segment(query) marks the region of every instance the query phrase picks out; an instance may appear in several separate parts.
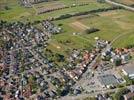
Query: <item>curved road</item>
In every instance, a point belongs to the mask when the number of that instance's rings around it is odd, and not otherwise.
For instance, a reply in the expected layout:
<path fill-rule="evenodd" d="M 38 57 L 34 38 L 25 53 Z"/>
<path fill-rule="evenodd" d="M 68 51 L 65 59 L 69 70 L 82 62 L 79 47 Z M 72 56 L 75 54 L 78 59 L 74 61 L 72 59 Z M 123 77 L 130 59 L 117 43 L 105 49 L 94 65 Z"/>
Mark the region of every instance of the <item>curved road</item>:
<path fill-rule="evenodd" d="M 119 6 L 132 11 L 134 12 L 134 8 L 123 4 L 119 3 L 109 0 L 105 0 L 105 2 L 106 2 L 113 5 Z"/>

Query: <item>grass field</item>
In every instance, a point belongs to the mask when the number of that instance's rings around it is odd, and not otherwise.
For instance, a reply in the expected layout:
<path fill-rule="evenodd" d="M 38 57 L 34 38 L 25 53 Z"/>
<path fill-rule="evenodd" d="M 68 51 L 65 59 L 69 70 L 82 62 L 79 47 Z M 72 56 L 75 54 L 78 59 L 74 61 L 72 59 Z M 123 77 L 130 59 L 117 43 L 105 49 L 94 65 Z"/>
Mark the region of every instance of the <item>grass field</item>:
<path fill-rule="evenodd" d="M 32 7 L 34 8 L 24 8 L 22 5 L 21 7 L 18 0 L 6 1 L 8 0 L 1 0 L 0 2 L 0 6 L 2 6 L 0 11 L 0 19 L 11 21 L 18 20 L 25 21 L 30 20 L 28 21 L 41 20 L 46 19 L 46 18 L 59 16 L 63 14 L 70 13 L 74 13 L 83 11 L 87 11 L 91 10 L 105 7 L 109 7 L 110 6 L 106 4 L 102 4 L 95 2 L 97 1 L 88 0 L 86 0 L 82 1 L 82 2 L 86 2 L 88 1 L 89 3 L 89 5 L 82 6 L 78 7 L 76 7 L 65 9 L 55 11 L 51 12 L 38 15 L 36 15 L 37 8 L 41 6 L 47 7 L 47 5 L 49 5 L 53 3 L 54 2 L 45 3 L 47 2 L 37 4 Z M 67 5 L 71 5 L 76 2 L 74 1 L 73 3 L 72 0 L 60 0 L 57 2 Z M 7 6 L 11 9 L 7 10 L 2 9 L 3 8 L 6 6 Z M 81 3 L 81 2 L 81 0 L 78 0 L 77 3 Z"/>
<path fill-rule="evenodd" d="M 113 0 L 127 5 L 131 5 L 134 4 L 134 0 Z"/>
<path fill-rule="evenodd" d="M 54 51 L 54 52 L 58 52 L 64 54 L 64 55 L 68 54 L 66 52 L 70 49 L 78 48 L 80 49 L 89 48 L 89 49 L 93 46 L 95 42 L 94 37 L 98 37 L 111 41 L 117 37 L 118 37 L 113 43 L 114 48 L 115 47 L 124 47 L 128 45 L 129 44 L 134 44 L 134 13 L 129 11 L 123 10 L 115 10 L 117 11 L 112 11 L 100 13 L 95 15 L 90 15 L 75 17 L 63 20 L 53 21 L 57 25 L 62 24 L 61 28 L 63 28 L 64 33 L 58 34 L 53 36 L 48 47 L 50 49 Z M 28 20 L 31 21 L 37 20 L 41 20 L 45 19 L 49 17 L 55 17 L 59 16 L 63 14 L 80 12 L 85 11 L 87 11 L 100 8 L 109 7 L 110 7 L 110 5 L 103 3 L 98 3 L 94 0 L 77 0 L 71 1 L 73 0 L 60 0 L 56 2 L 60 3 L 61 3 L 65 5 L 70 5 L 78 3 L 88 2 L 89 4 L 90 5 L 76 7 L 59 10 L 43 14 L 37 15 L 36 14 L 36 9 L 39 7 L 43 6 L 47 7 L 48 4 L 50 7 L 51 2 L 44 3 L 34 4 L 33 8 L 25 8 L 19 4 L 18 0 L 0 0 L 0 19 L 5 20 L 11 21 L 15 21 L 19 20 L 24 22 Z M 100 31 L 95 33 L 89 34 L 85 34 L 83 30 L 87 28 L 86 27 L 92 28 L 93 27 L 100 29 Z M 9 10 L 4 10 L 5 6 L 8 6 Z M 77 35 L 73 35 L 74 32 L 79 33 L 81 33 Z M 75 23 L 74 27 L 71 23 Z M 78 26 L 80 26 L 84 28 L 79 28 Z M 80 24 L 78 25 L 76 26 L 76 24 Z M 54 2 L 52 2 L 52 3 L 56 3 Z M 121 0 L 124 1 L 126 0 Z"/>
<path fill-rule="evenodd" d="M 54 52 L 59 52 L 66 53 L 64 52 L 68 49 L 79 48 L 83 49 L 84 48 L 91 48 L 94 43 L 95 42 L 94 37 L 99 36 L 97 37 L 111 41 L 117 37 L 119 37 L 113 42 L 113 46 L 116 47 L 124 47 L 130 44 L 134 44 L 134 13 L 128 11 L 122 10 L 115 10 L 117 11 L 112 11 L 100 13 L 99 12 L 98 16 L 94 15 L 93 17 L 87 17 L 87 16 L 82 19 L 82 16 L 80 20 L 78 17 L 76 17 L 67 19 L 53 22 L 58 25 L 58 24 L 62 24 L 62 26 L 61 26 L 64 30 L 64 32 L 60 34 L 53 36 L 49 46 L 48 47 L 49 49 L 54 50 L 56 51 Z M 88 27 L 94 27 L 100 29 L 100 31 L 95 33 L 90 34 L 86 34 L 81 30 L 80 32 L 80 28 L 75 28 L 69 25 L 74 22 L 78 21 L 84 25 Z M 74 36 L 72 33 L 75 32 L 79 32 L 80 34 Z M 61 47 L 60 49 L 57 49 L 55 45 L 54 47 L 55 44 Z M 71 42 L 67 44 L 65 43 L 67 40 L 71 41 Z M 60 42 L 58 41 L 62 41 L 62 43 Z"/>
<path fill-rule="evenodd" d="M 27 8 L 29 9 L 22 7 L 24 6 L 20 6 L 19 2 L 20 4 L 19 0 L 9 0 L 11 1 L 5 0 L 0 0 L 0 7 L 1 5 L 0 12 L 0 19 L 3 20 L 13 21 L 20 20 L 20 19 L 24 21 L 26 21 L 26 18 L 30 17 L 28 16 L 33 16 L 35 12 L 32 8 Z M 4 9 L 5 5 L 6 6 L 10 9 L 6 10 Z"/>

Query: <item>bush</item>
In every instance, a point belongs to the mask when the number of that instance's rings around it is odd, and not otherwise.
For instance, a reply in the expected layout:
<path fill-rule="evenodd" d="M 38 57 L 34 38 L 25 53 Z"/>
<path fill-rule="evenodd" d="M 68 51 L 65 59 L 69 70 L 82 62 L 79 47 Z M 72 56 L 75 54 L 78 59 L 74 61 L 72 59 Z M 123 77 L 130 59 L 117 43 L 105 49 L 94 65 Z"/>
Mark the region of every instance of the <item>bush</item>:
<path fill-rule="evenodd" d="M 121 64 L 121 59 L 117 59 L 115 62 L 115 66 L 120 66 Z"/>
<path fill-rule="evenodd" d="M 59 20 L 69 18 L 73 16 L 70 14 L 64 14 L 66 15 L 62 15 L 55 19 L 55 20 Z"/>
<path fill-rule="evenodd" d="M 5 10 L 8 10 L 11 9 L 7 6 L 4 7 Z"/>
<path fill-rule="evenodd" d="M 58 26 L 62 26 L 64 24 L 58 24 Z"/>
<path fill-rule="evenodd" d="M 124 76 L 125 81 L 126 79 L 126 84 L 127 86 L 132 85 L 134 85 L 134 80 L 129 78 L 128 76 Z"/>
<path fill-rule="evenodd" d="M 117 88 L 123 88 L 125 86 L 123 84 L 119 84 L 118 86 L 117 84 Z"/>
<path fill-rule="evenodd" d="M 99 29 L 93 28 L 89 29 L 86 29 L 85 32 L 87 34 L 89 34 L 99 31 Z"/>
<path fill-rule="evenodd" d="M 120 88 L 116 94 L 115 92 L 114 99 L 117 100 L 123 100 L 123 95 L 129 92 L 130 91 L 126 88 L 121 88 L 121 90 Z"/>
<path fill-rule="evenodd" d="M 134 47 L 134 44 L 126 46 L 126 48 L 130 49 Z"/>

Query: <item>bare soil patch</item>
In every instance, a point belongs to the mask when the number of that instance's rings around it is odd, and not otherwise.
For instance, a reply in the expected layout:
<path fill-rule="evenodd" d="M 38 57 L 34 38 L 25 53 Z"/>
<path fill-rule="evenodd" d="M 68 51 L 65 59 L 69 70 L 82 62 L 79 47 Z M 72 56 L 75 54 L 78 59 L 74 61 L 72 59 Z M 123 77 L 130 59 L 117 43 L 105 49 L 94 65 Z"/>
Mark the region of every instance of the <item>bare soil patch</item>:
<path fill-rule="evenodd" d="M 72 23 L 69 25 L 75 29 L 78 29 L 82 31 L 83 31 L 90 28 L 91 27 L 89 27 L 78 21 L 76 21 Z"/>

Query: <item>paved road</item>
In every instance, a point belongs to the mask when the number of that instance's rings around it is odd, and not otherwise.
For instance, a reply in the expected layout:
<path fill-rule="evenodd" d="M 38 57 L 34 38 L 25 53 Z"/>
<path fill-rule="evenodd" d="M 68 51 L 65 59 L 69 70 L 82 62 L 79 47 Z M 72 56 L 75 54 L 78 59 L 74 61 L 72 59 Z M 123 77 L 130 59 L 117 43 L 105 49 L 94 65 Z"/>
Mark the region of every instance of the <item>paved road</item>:
<path fill-rule="evenodd" d="M 68 96 L 60 98 L 59 100 L 76 100 L 81 99 L 79 100 L 86 98 L 86 97 L 90 97 L 95 96 L 100 93 L 104 94 L 110 92 L 117 92 L 119 88 L 114 88 L 116 89 L 106 89 L 98 91 L 92 93 L 86 94 L 82 94 L 75 96 Z M 128 88 L 132 88 L 130 87 L 134 85 L 132 85 L 125 87 Z"/>
<path fill-rule="evenodd" d="M 122 4 L 109 0 L 105 0 L 106 2 L 111 4 L 114 5 L 122 7 L 129 10 L 134 11 L 134 8 L 126 5 Z"/>
<path fill-rule="evenodd" d="M 89 64 L 85 73 L 84 72 L 82 76 L 77 82 L 76 80 L 76 84 L 72 87 L 81 86 L 79 85 L 83 84 L 83 80 L 85 80 L 85 79 L 89 72 L 90 74 L 93 70 L 92 71 L 92 66 L 94 66 L 97 60 L 100 56 L 100 53 L 98 53 L 94 60 Z"/>

